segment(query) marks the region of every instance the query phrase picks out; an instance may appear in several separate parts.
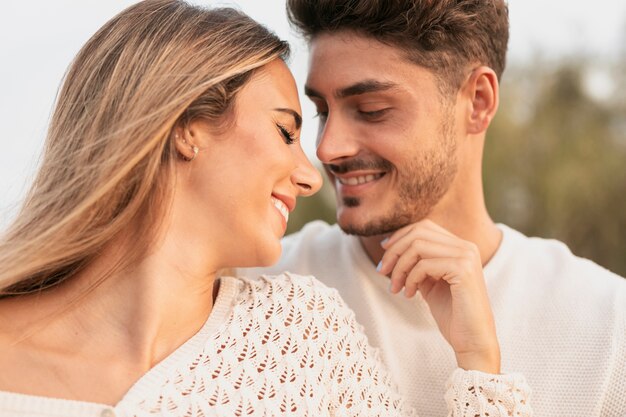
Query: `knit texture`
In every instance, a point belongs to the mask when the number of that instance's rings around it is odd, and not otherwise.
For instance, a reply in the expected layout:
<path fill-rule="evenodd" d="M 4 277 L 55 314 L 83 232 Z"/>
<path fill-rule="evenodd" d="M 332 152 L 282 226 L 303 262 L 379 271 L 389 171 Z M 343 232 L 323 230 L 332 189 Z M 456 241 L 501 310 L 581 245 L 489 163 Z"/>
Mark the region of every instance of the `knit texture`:
<path fill-rule="evenodd" d="M 110 417 L 171 416 L 183 417 L 199 416 L 406 416 L 414 414 L 397 392 L 376 351 L 370 347 L 351 310 L 347 308 L 335 290 L 326 287 L 313 278 L 286 274 L 253 280 L 224 277 L 212 316 L 200 332 L 139 380 L 116 407 L 6 393 L 0 393 L 0 416 L 95 416 Z M 528 386 L 521 376 L 499 376 L 456 370 L 450 379 L 447 395 L 452 416 L 487 416 L 532 415 L 525 403 L 529 395 Z"/>
<path fill-rule="evenodd" d="M 502 372 L 522 372 L 533 391 L 531 403 L 535 415 L 545 417 L 626 417 L 626 280 L 587 260 L 574 256 L 563 243 L 553 240 L 530 238 L 504 225 L 497 225 L 503 233 L 502 244 L 483 270 L 494 314 L 502 358 Z M 335 287 L 363 325 L 372 345 L 378 348 L 400 391 L 422 417 L 435 417 L 446 415 L 449 406 L 444 399 L 445 383 L 457 365 L 453 350 L 441 335 L 426 303 L 419 294 L 411 299 L 389 293 L 389 279 L 378 274 L 356 237 L 346 235 L 337 227 L 317 221 L 307 225 L 300 232 L 283 239 L 283 257 L 273 268 L 237 271 L 251 276 L 285 270 L 304 275 L 312 274 L 329 286 Z"/>

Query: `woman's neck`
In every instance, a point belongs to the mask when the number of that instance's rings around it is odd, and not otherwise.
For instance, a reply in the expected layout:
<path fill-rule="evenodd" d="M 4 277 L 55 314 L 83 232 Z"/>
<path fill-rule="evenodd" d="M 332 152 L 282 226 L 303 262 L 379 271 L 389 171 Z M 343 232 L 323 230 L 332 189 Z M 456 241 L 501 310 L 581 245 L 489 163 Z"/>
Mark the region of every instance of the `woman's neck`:
<path fill-rule="evenodd" d="M 158 248 L 133 265 L 111 272 L 111 265 L 118 265 L 128 247 L 122 242 L 114 242 L 84 270 L 71 279 L 55 288 L 38 294 L 4 300 L 0 304 L 0 349 L 0 356 L 5 352 L 7 361 L 11 358 L 22 369 L 30 363 L 32 375 L 22 371 L 23 381 L 45 379 L 45 367 L 51 366 L 49 374 L 56 375 L 67 372 L 66 380 L 76 380 L 78 384 L 70 389 L 49 387 L 39 384 L 38 391 L 31 391 L 32 384 L 22 385 L 7 376 L 3 384 L 0 377 L 0 390 L 110 403 L 120 399 L 129 387 L 151 368 L 178 348 L 202 327 L 212 310 L 216 269 L 210 266 L 211 255 L 198 250 L 194 251 L 170 235 L 159 244 Z M 110 391 L 105 383 L 96 390 L 83 382 L 89 379 L 75 378 L 73 374 L 82 371 L 75 364 L 83 364 L 82 372 L 87 368 L 98 374 L 102 381 L 109 381 Z M 12 347 L 6 344 L 21 338 L 22 342 Z M 32 361 L 33 356 L 41 359 L 36 363 Z"/>
<path fill-rule="evenodd" d="M 86 294 L 79 303 L 71 321 L 78 327 L 88 327 L 93 330 L 90 340 L 104 339 L 119 341 L 120 353 L 136 363 L 141 363 L 147 370 L 178 347 L 199 329 L 206 320 L 213 307 L 213 289 L 215 281 L 215 269 L 207 265 L 208 253 L 195 253 L 182 242 L 175 239 L 170 235 L 139 262 L 115 272 Z M 93 285 L 126 251 L 115 249 L 106 252 L 77 278 L 74 286 L 69 286 L 64 298 L 69 301 Z"/>

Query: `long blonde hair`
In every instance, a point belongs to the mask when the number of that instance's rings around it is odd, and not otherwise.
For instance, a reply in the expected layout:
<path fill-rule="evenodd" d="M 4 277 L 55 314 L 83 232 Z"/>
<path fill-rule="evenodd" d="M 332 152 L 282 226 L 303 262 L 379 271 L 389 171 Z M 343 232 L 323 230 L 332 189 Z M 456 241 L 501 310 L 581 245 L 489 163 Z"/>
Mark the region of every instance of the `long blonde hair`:
<path fill-rule="evenodd" d="M 84 46 L 70 66 L 59 94 L 47 136 L 42 163 L 21 210 L 0 241 L 0 297 L 35 292 L 58 284 L 81 270 L 112 240 L 132 224 L 140 224 L 134 253 L 124 257 L 129 260 L 141 255 L 154 235 L 154 230 L 171 193 L 171 174 L 176 153 L 169 135 L 175 125 L 202 117 L 217 126 L 232 114 L 235 95 L 245 83 L 253 70 L 277 58 L 287 58 L 288 45 L 255 21 L 233 9 L 206 9 L 175 0 L 147 0 L 130 7 L 105 24 Z"/>

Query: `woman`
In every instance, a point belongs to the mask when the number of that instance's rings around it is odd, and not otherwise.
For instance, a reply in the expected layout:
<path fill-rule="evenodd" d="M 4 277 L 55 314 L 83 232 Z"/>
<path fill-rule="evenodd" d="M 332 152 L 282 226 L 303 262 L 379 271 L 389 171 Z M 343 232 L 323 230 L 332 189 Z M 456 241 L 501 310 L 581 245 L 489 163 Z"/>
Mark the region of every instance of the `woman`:
<path fill-rule="evenodd" d="M 402 415 L 411 414 L 391 386 L 389 377 L 337 293 L 309 278 L 288 275 L 254 281 L 217 276 L 224 267 L 267 265 L 278 260 L 281 239 L 296 197 L 313 194 L 320 186 L 320 176 L 306 159 L 298 142 L 301 114 L 294 81 L 284 62 L 289 47 L 251 19 L 230 9 L 205 10 L 174 0 L 150 0 L 131 7 L 108 22 L 81 50 L 66 76 L 50 126 L 42 165 L 22 210 L 0 243 L 0 416 L 142 416 L 277 415 Z M 515 378 L 458 371 L 449 387 L 451 414 L 524 412 L 525 384 Z"/>

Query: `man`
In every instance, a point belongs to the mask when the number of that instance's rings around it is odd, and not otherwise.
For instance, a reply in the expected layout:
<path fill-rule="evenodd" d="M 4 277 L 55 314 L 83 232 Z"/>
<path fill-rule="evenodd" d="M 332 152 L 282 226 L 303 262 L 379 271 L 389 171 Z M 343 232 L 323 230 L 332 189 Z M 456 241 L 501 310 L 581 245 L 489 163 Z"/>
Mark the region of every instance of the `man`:
<path fill-rule="evenodd" d="M 266 273 L 285 270 L 312 275 L 338 290 L 364 326 L 372 344 L 379 347 L 400 389 L 421 416 L 445 416 L 445 380 L 459 361 L 437 324 L 447 308 L 456 282 L 448 277 L 447 265 L 472 243 L 480 257 L 500 342 L 502 372 L 523 372 L 533 390 L 532 406 L 537 416 L 626 416 L 626 281 L 587 260 L 575 257 L 561 242 L 532 238 L 491 220 L 484 203 L 481 174 L 482 155 L 486 131 L 497 110 L 499 79 L 504 68 L 508 36 L 508 9 L 502 0 L 288 0 L 289 19 L 305 34 L 310 46 L 310 67 L 305 92 L 315 104 L 319 118 L 317 153 L 336 192 L 338 226 L 315 221 L 285 240 L 282 261 Z M 396 294 L 404 287 L 406 298 Z"/>

